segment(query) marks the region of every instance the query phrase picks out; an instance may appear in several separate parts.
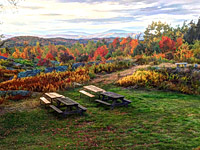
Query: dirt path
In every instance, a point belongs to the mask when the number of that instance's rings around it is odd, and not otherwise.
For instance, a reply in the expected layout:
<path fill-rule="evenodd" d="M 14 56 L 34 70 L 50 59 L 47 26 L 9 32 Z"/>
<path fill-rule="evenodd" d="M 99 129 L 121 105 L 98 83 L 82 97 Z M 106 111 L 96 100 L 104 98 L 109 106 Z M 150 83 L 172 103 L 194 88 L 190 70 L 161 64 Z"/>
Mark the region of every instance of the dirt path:
<path fill-rule="evenodd" d="M 91 81 L 92 84 L 96 83 L 100 83 L 107 84 L 113 83 L 120 79 L 120 78 L 133 74 L 133 71 L 134 73 L 137 69 L 142 68 L 146 68 L 150 65 L 140 65 L 138 66 L 134 66 L 128 69 L 122 71 L 116 72 L 114 72 L 110 74 L 101 75 L 97 75 L 97 77 Z"/>
<path fill-rule="evenodd" d="M 114 72 L 110 74 L 101 75 L 97 75 L 97 77 L 91 81 L 92 84 L 99 83 L 107 84 L 114 83 L 119 80 L 119 79 L 129 75 L 132 75 L 134 71 L 135 72 L 137 69 L 146 68 L 150 66 L 151 65 L 137 65 L 139 66 L 134 66 L 128 69 L 122 71 L 116 72 Z M 164 67 L 162 66 L 169 67 L 175 67 L 175 64 L 167 63 L 163 63 L 159 65 L 155 65 L 156 68 L 156 66 L 159 67 Z"/>

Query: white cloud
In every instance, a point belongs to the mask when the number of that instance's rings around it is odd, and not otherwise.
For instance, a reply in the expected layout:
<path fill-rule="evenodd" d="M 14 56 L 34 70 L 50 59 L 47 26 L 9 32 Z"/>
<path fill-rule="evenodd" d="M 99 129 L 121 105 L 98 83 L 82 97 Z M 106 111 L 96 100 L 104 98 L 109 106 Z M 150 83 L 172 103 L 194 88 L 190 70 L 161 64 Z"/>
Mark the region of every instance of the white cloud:
<path fill-rule="evenodd" d="M 139 28 L 144 30 L 152 21 L 157 21 L 159 20 L 174 25 L 177 23 L 182 24 L 183 20 L 198 19 L 194 17 L 200 14 L 200 9 L 199 11 L 200 4 L 196 0 L 188 1 L 176 1 L 172 0 L 166 1 L 161 0 L 153 1 L 149 1 L 145 0 L 141 1 L 136 0 L 130 1 L 126 0 L 120 1 L 119 0 L 113 1 L 104 1 L 96 3 L 92 3 L 84 2 L 86 3 L 74 2 L 62 3 L 57 0 L 27 0 L 19 3 L 18 9 L 4 9 L 4 11 L 1 15 L 1 20 L 3 21 L 3 25 L 1 25 L 2 31 L 5 34 L 13 34 L 17 35 L 22 34 L 29 34 L 33 35 L 55 33 L 59 28 L 59 32 L 63 32 L 67 30 L 75 30 L 79 29 L 85 32 L 96 32 L 103 31 L 111 29 L 116 29 Z M 184 15 L 180 13 L 185 12 Z"/>

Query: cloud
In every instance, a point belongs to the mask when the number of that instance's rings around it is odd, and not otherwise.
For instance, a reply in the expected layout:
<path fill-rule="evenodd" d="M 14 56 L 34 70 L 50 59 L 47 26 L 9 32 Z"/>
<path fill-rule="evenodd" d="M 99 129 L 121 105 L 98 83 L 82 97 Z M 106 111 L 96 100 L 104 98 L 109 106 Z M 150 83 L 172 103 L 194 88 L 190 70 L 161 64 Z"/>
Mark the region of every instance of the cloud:
<path fill-rule="evenodd" d="M 189 20 L 187 21 L 198 19 L 200 12 L 200 0 L 177 1 L 171 0 L 166 1 L 162 0 L 42 0 L 41 2 L 37 2 L 34 0 L 27 0 L 20 3 L 19 8 L 16 13 L 8 12 L 4 13 L 2 19 L 3 23 L 2 28 L 3 33 L 8 34 L 15 34 L 20 33 L 35 34 L 39 33 L 46 34 L 65 31 L 67 30 L 85 32 L 101 32 L 106 30 L 115 29 L 122 29 L 136 31 L 144 31 L 148 24 L 149 24 L 153 21 L 157 21 L 159 20 L 166 23 L 174 25 L 182 24 L 184 20 Z"/>
<path fill-rule="evenodd" d="M 123 19 L 123 22 L 130 22 L 135 20 L 135 17 L 113 17 L 111 18 L 102 18 L 94 19 L 80 18 L 72 19 L 60 20 L 56 20 L 59 21 L 63 22 L 76 23 L 92 23 L 96 24 L 97 23 L 101 24 L 112 23 L 121 22 Z"/>
<path fill-rule="evenodd" d="M 46 13 L 48 14 L 40 14 L 40 16 L 62 16 L 62 14 L 50 13 Z"/>
<path fill-rule="evenodd" d="M 42 9 L 46 7 L 38 6 L 20 6 L 21 9 L 29 9 L 33 10 Z"/>

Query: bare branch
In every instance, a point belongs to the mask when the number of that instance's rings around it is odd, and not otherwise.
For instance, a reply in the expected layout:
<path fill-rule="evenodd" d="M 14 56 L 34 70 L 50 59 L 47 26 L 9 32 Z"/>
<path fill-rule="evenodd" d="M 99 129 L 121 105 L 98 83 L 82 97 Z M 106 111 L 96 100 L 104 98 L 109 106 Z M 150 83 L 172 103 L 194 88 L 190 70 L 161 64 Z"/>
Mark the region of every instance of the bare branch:
<path fill-rule="evenodd" d="M 8 0 L 8 2 L 12 5 L 17 6 L 17 3 L 20 1 L 18 0 Z"/>

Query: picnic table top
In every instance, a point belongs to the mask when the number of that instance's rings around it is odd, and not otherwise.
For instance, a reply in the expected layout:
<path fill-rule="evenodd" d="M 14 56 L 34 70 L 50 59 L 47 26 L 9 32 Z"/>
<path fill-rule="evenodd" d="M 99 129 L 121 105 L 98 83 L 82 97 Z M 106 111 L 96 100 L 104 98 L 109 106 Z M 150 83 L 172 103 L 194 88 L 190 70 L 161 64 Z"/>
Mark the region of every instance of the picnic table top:
<path fill-rule="evenodd" d="M 116 99 L 123 98 L 124 98 L 124 96 L 116 93 L 110 92 L 104 92 L 100 94 L 106 96 Z"/>
<path fill-rule="evenodd" d="M 87 85 L 89 86 L 84 86 L 84 88 L 91 91 L 96 93 L 99 92 L 105 92 L 105 90 L 93 85 Z"/>
<path fill-rule="evenodd" d="M 57 99 L 57 100 L 64 104 L 68 106 L 75 106 L 79 104 L 79 103 L 76 102 L 67 97 L 60 97 L 55 99 Z"/>
<path fill-rule="evenodd" d="M 50 92 L 52 93 L 46 93 L 44 94 L 53 99 L 56 98 L 60 97 L 64 97 L 64 96 L 54 92 Z"/>

